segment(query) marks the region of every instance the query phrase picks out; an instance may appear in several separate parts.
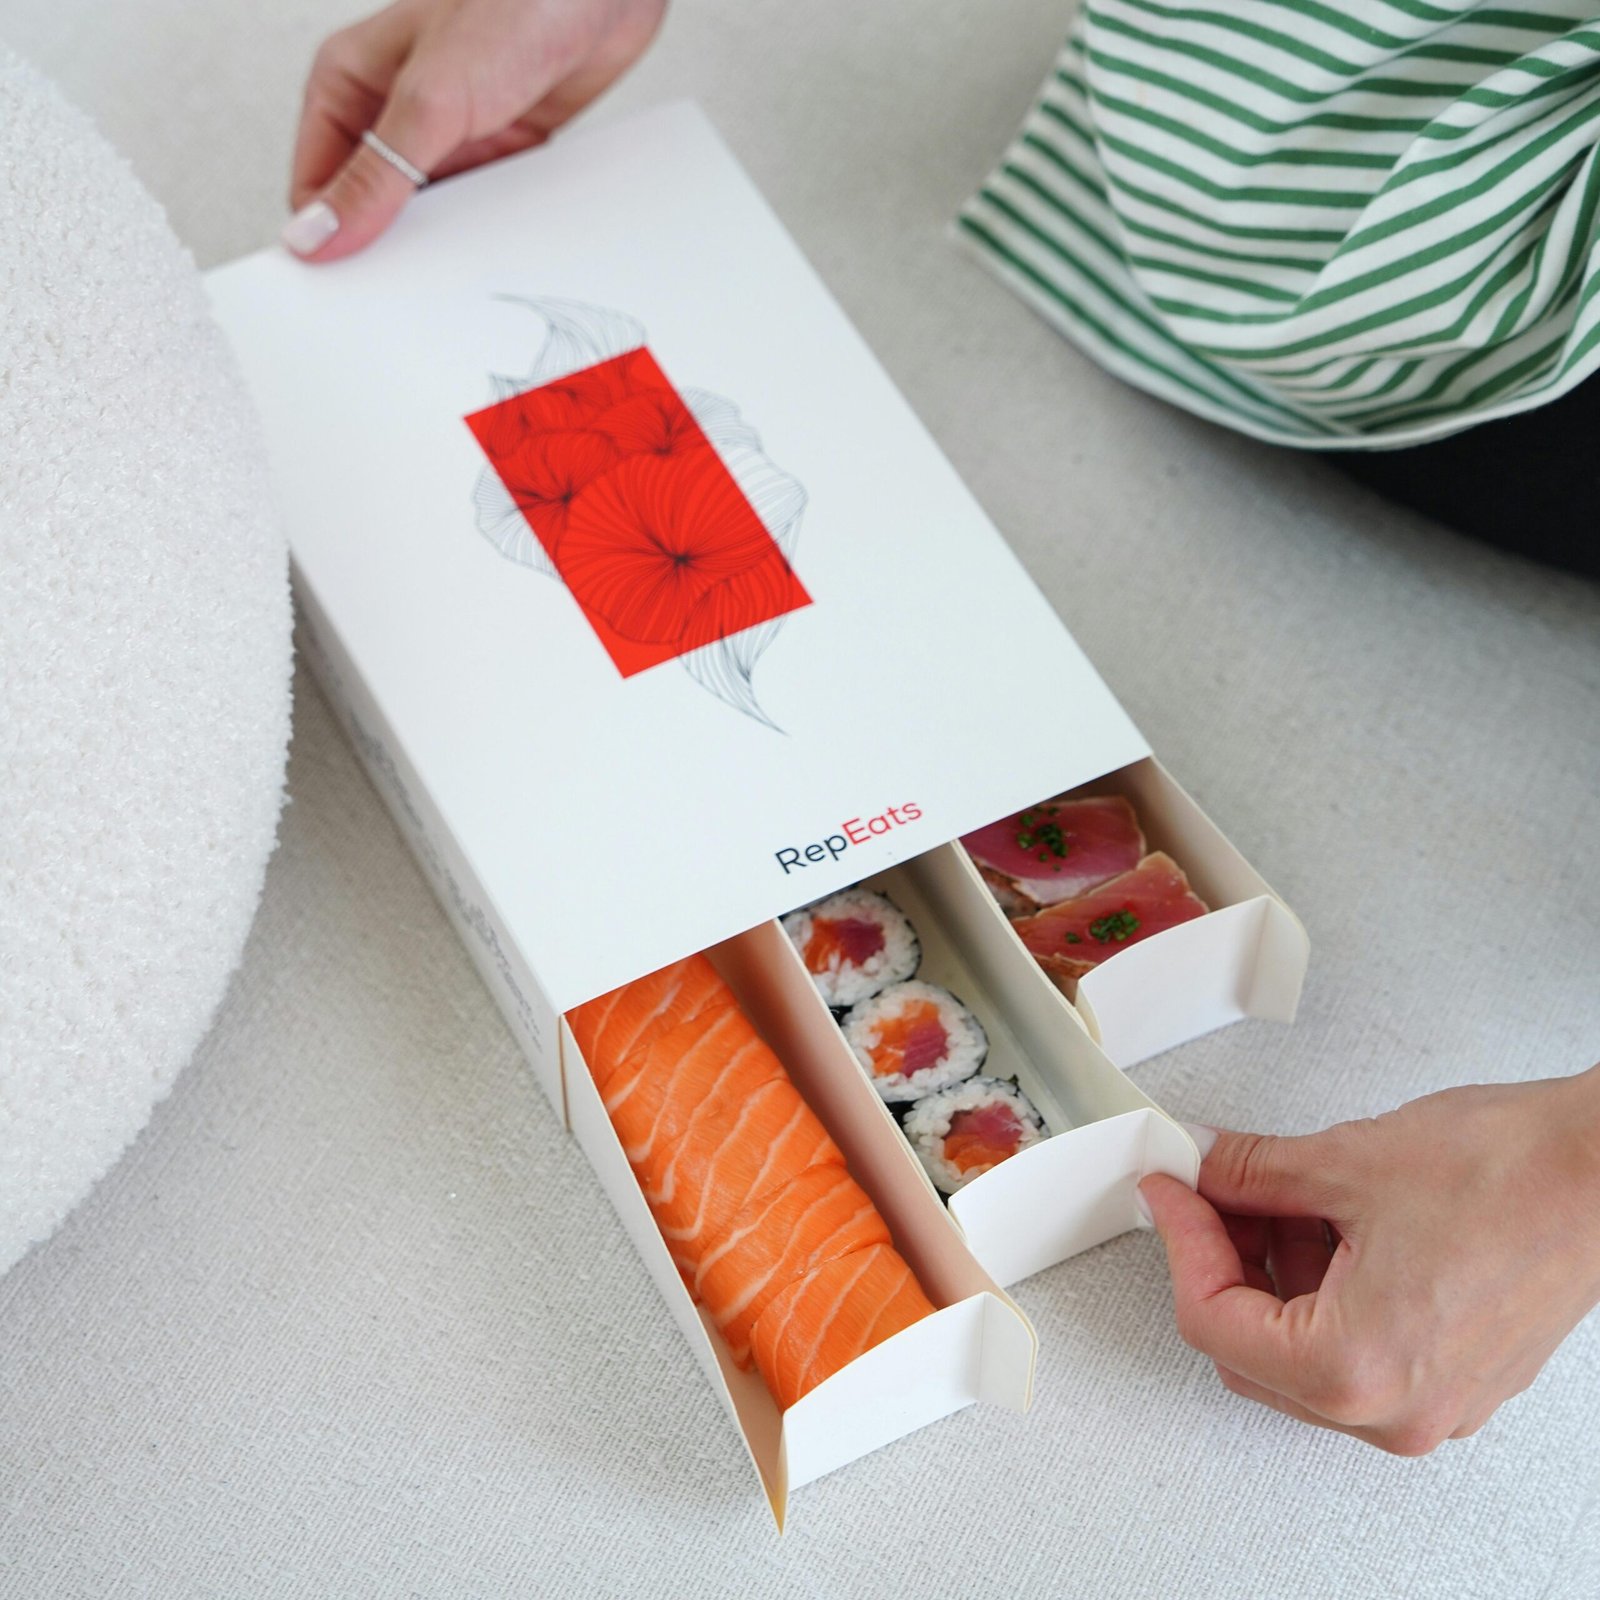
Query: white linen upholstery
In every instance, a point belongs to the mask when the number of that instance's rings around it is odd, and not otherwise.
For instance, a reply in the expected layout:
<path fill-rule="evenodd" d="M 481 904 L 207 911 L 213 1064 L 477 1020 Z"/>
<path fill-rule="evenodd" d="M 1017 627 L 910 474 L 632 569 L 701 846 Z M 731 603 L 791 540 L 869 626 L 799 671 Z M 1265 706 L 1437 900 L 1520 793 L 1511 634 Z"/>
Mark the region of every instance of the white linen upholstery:
<path fill-rule="evenodd" d="M 56 1224 L 134 1137 L 208 1028 L 244 944 L 275 835 L 289 731 L 290 626 L 285 539 L 271 510 L 261 433 L 188 257 L 125 162 L 38 72 L 0 48 L 0 1273 Z"/>
<path fill-rule="evenodd" d="M 1236 1401 L 1174 1334 L 1159 1247 L 1134 1234 L 1019 1286 L 1041 1339 L 1037 1405 L 1025 1418 L 974 1408 L 800 1492 L 780 1543 L 725 1419 L 666 1319 L 591 1175 L 522 1070 L 503 1026 L 317 695 L 302 679 L 283 835 L 244 963 L 215 1029 L 133 1153 L 68 1224 L 0 1284 L 0 1596 L 732 1596 L 1029 1595 L 1590 1599 L 1599 1589 L 1600 1327 L 1586 1323 L 1537 1384 L 1473 1440 L 1403 1462 Z M 1244 1025 L 1148 1064 L 1139 1081 L 1180 1116 L 1300 1130 L 1464 1079 L 1574 1071 L 1600 1055 L 1599 590 L 1479 549 L 1347 488 L 1327 465 L 1257 446 L 1167 409 L 1094 370 L 946 240 L 947 219 L 1007 141 L 1066 25 L 1055 1 L 682 0 L 653 54 L 608 106 L 697 94 L 1161 754 L 1309 924 L 1314 968 L 1297 1026 Z M 9 32 L 101 118 L 206 264 L 264 242 L 279 220 L 293 109 L 314 41 L 354 9 L 320 2 L 12 0 Z"/>

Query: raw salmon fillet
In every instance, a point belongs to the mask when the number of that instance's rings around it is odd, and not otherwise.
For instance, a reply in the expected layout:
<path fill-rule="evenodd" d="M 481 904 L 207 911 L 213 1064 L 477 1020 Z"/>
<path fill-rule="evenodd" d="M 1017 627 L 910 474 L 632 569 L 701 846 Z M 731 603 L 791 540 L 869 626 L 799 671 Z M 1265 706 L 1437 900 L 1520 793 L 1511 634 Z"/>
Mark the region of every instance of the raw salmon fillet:
<path fill-rule="evenodd" d="M 752 1329 L 751 1346 L 755 1364 L 780 1407 L 786 1410 L 817 1385 L 869 1349 L 934 1311 L 903 1259 L 889 1245 L 879 1244 L 829 1261 L 789 1285 L 768 1303 Z"/>
<path fill-rule="evenodd" d="M 1137 866 L 1145 850 L 1145 840 L 1132 804 L 1119 795 L 1045 801 L 965 835 L 961 841 L 1008 915 L 1019 916 L 1072 898 Z"/>
<path fill-rule="evenodd" d="M 898 1255 L 870 1198 L 849 1177 L 842 1155 L 708 961 L 694 956 L 576 1009 L 567 1016 L 616 1133 L 685 1284 L 709 1311 L 737 1363 L 747 1366 L 753 1357 L 782 1407 L 867 1348 L 933 1309 Z"/>
<path fill-rule="evenodd" d="M 1208 908 L 1192 890 L 1183 871 L 1165 853 L 1157 852 L 1145 857 L 1135 868 L 1074 899 L 1063 902 L 1013 924 L 1026 947 L 1044 969 L 1054 977 L 1074 982 L 1121 949 L 1166 929 L 1205 914 Z"/>
<path fill-rule="evenodd" d="M 705 956 L 699 953 L 603 995 L 568 1012 L 567 1020 L 592 1075 L 604 1090 L 604 1080 L 649 1036 L 692 1018 L 715 1001 L 729 997 L 727 988 Z"/>
<path fill-rule="evenodd" d="M 751 1096 L 767 1082 L 786 1078 L 782 1066 L 725 990 L 725 999 L 701 1014 L 666 1030 L 635 1050 L 609 1080 L 601 1096 L 629 1162 L 637 1169 L 648 1170 L 674 1153 L 696 1117 L 708 1103 L 735 1104 Z"/>
<path fill-rule="evenodd" d="M 739 1212 L 756 1199 L 789 1183 L 810 1166 L 832 1164 L 843 1172 L 843 1156 L 786 1076 L 772 1079 L 740 1102 L 714 1098 L 693 1116 L 676 1146 L 634 1166 L 642 1191 L 677 1265 L 691 1280 L 709 1246 Z"/>
<path fill-rule="evenodd" d="M 701 1260 L 693 1287 L 741 1367 L 750 1365 L 750 1330 L 771 1301 L 787 1287 L 829 1261 L 872 1246 L 890 1244 L 888 1231 L 868 1196 L 839 1164 L 808 1167 L 782 1188 L 765 1193 L 733 1218 Z"/>

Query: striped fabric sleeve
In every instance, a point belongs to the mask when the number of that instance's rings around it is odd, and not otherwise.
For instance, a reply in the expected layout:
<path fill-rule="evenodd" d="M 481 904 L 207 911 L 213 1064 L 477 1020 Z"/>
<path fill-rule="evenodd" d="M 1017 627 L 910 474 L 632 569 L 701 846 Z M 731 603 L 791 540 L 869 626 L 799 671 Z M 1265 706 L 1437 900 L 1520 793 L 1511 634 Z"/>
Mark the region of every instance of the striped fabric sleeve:
<path fill-rule="evenodd" d="M 1386 447 L 1423 441 L 1554 400 L 1600 365 L 1600 12 L 1589 2 L 1491 6 L 1458 0 L 1084 0 L 1066 45 L 1016 140 L 958 218 L 959 237 L 1050 322 L 1118 375 L 1186 409 L 1268 440 L 1308 448 Z"/>

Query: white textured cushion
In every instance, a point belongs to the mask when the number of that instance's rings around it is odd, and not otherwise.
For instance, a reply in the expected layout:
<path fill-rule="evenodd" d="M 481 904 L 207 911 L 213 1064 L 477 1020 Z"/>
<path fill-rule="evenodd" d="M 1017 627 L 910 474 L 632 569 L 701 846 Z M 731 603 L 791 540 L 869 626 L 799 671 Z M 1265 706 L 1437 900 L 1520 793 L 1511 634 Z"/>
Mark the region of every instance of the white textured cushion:
<path fill-rule="evenodd" d="M 124 162 L 44 78 L 0 50 L 0 635 L 0 1272 L 49 1231 L 136 1135 L 204 1032 L 242 950 L 276 832 L 289 719 L 289 613 L 284 542 L 270 510 L 258 430 L 189 258 Z"/>

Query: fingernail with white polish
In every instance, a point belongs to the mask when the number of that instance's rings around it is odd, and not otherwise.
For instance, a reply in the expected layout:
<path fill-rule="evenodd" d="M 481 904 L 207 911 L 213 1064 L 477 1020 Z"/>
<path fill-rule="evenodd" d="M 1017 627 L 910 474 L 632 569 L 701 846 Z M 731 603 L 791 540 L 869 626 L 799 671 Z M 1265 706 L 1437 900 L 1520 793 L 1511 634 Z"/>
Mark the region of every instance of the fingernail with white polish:
<path fill-rule="evenodd" d="M 282 244 L 295 254 L 305 257 L 313 254 L 330 240 L 340 227 L 339 218 L 331 206 L 322 200 L 315 200 L 296 212 L 281 231 Z"/>
<path fill-rule="evenodd" d="M 1202 1161 L 1207 1156 L 1218 1138 L 1219 1130 L 1204 1124 L 1191 1124 L 1186 1122 L 1180 1124 L 1195 1143 Z"/>
<path fill-rule="evenodd" d="M 1154 1220 L 1147 1201 L 1141 1189 L 1136 1186 L 1134 1193 L 1134 1202 L 1140 1225 L 1145 1228 L 1154 1229 Z"/>

